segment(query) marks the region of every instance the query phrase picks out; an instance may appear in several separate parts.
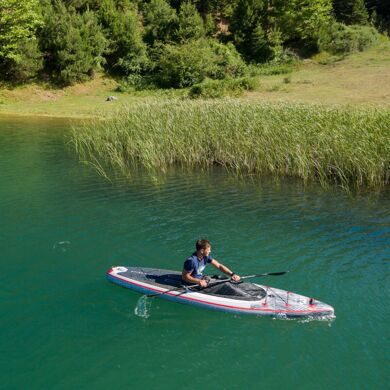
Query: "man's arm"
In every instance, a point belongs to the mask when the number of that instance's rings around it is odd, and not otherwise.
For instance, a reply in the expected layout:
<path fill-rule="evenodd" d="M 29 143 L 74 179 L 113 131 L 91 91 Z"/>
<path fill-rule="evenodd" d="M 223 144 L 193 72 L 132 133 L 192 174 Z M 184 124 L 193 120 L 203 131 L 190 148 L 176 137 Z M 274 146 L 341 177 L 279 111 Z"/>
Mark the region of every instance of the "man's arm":
<path fill-rule="evenodd" d="M 187 282 L 189 283 L 201 285 L 199 286 L 203 287 L 207 287 L 208 284 L 206 280 L 198 279 L 191 276 L 191 272 L 193 271 L 188 271 L 184 269 L 183 268 L 182 275 L 182 279 Z"/>
<path fill-rule="evenodd" d="M 233 273 L 229 268 L 224 265 L 220 263 L 215 259 L 213 259 L 212 258 L 211 263 L 214 267 L 227 275 L 231 276 L 232 280 L 237 281 L 241 280 L 240 279 L 240 276 Z"/>

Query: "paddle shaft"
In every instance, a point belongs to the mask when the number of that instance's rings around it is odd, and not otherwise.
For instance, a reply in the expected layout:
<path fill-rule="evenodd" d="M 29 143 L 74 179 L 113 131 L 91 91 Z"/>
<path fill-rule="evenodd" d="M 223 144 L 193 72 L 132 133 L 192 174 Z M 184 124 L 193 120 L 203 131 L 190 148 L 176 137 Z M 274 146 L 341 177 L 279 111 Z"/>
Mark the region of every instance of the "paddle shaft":
<path fill-rule="evenodd" d="M 174 291 L 178 291 L 184 289 L 192 288 L 200 286 L 197 284 L 193 284 L 195 285 L 191 285 L 183 287 L 183 286 L 167 290 L 166 291 L 147 295 L 146 296 L 150 298 L 151 297 L 153 297 L 163 295 L 170 292 Z"/>
<path fill-rule="evenodd" d="M 284 271 L 282 272 L 278 272 L 268 273 L 258 274 L 242 276 L 241 279 L 245 279 L 258 277 L 267 276 L 277 276 L 285 274 L 289 272 L 290 271 Z"/>

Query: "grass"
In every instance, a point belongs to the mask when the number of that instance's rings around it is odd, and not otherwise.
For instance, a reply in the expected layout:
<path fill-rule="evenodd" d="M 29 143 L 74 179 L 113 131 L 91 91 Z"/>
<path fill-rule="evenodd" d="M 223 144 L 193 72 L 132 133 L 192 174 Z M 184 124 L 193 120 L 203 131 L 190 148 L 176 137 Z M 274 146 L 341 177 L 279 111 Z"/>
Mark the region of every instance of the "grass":
<path fill-rule="evenodd" d="M 353 54 L 343 58 L 328 56 L 323 53 L 307 61 L 295 71 L 289 74 L 290 83 L 284 83 L 285 75 L 274 75 L 261 78 L 261 87 L 252 93 L 247 94 L 246 98 L 253 101 L 276 101 L 323 104 L 356 105 L 378 105 L 390 108 L 390 45 L 388 40 L 383 40 L 380 44 L 366 51 Z M 328 59 L 328 63 L 323 65 Z"/>
<path fill-rule="evenodd" d="M 58 117 L 67 118 L 104 118 L 115 114 L 118 108 L 124 105 L 129 105 L 141 100 L 147 100 L 153 98 L 165 99 L 176 98 L 185 95 L 186 91 L 172 90 L 139 91 L 130 93 L 122 93 L 117 90 L 119 85 L 114 79 L 108 78 L 102 75 L 98 75 L 95 79 L 85 83 L 60 89 L 55 89 L 50 86 L 42 84 L 33 84 L 12 88 L 0 88 L 0 114 L 31 116 Z M 119 99 L 116 101 L 106 101 L 108 96 L 115 96 Z"/>
<path fill-rule="evenodd" d="M 238 174 L 274 175 L 299 177 L 305 181 L 317 180 L 325 187 L 335 183 L 347 189 L 357 188 L 381 189 L 390 182 L 390 110 L 375 108 L 328 107 L 316 105 L 300 105 L 288 103 L 256 103 L 239 100 L 223 99 L 219 100 L 181 100 L 140 102 L 117 113 L 114 118 L 104 121 L 89 122 L 73 131 L 73 143 L 82 158 L 92 162 L 104 173 L 104 166 L 112 166 L 126 174 L 130 172 L 133 166 L 140 165 L 150 169 L 167 170 L 170 166 L 207 167 L 218 165 Z"/>

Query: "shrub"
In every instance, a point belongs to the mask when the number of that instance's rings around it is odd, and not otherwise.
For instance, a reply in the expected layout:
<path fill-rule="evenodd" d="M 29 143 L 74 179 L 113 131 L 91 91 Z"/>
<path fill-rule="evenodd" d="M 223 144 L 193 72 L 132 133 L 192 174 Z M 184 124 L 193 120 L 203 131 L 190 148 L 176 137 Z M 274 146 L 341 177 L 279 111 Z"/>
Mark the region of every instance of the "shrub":
<path fill-rule="evenodd" d="M 215 40 L 209 40 L 210 45 L 214 56 L 214 69 L 208 76 L 212 78 L 218 79 L 222 79 L 228 77 L 233 77 L 231 78 L 239 77 L 244 75 L 246 71 L 246 66 L 240 55 L 232 43 L 222 44 Z"/>
<path fill-rule="evenodd" d="M 235 77 L 243 75 L 245 71 L 245 65 L 238 53 L 232 45 L 224 45 L 213 40 L 202 39 L 189 42 L 179 45 L 163 45 L 161 51 L 156 63 L 156 67 L 158 70 L 158 76 L 157 81 L 161 86 L 179 88 L 188 87 L 202 82 L 207 77 L 214 79 L 222 79 L 228 77 Z"/>
<path fill-rule="evenodd" d="M 299 61 L 299 56 L 293 51 L 287 48 L 280 52 L 276 53 L 272 61 L 273 64 L 297 64 Z"/>
<path fill-rule="evenodd" d="M 156 88 L 156 87 L 153 83 L 152 77 L 148 75 L 141 75 L 137 73 L 128 75 L 127 77 L 120 79 L 118 87 L 116 89 L 117 92 L 142 91 L 140 90 L 152 90 Z"/>
<path fill-rule="evenodd" d="M 212 65 L 211 56 L 211 51 L 209 46 L 204 46 L 196 42 L 191 42 L 180 45 L 164 45 L 161 50 L 160 56 L 157 60 L 156 65 L 158 72 L 157 82 L 163 87 L 168 87 L 181 88 L 191 86 L 204 80 Z"/>
<path fill-rule="evenodd" d="M 318 43 L 320 50 L 335 54 L 345 54 L 358 51 L 363 51 L 377 42 L 380 34 L 372 27 L 356 25 L 348 26 L 341 23 L 334 23 L 321 30 L 320 37 Z"/>
<path fill-rule="evenodd" d="M 248 77 L 242 77 L 244 78 L 231 79 L 219 80 L 215 80 L 207 79 L 202 83 L 194 85 L 190 90 L 188 96 L 193 99 L 196 98 L 219 98 L 227 96 L 240 96 L 246 91 L 254 90 L 258 87 L 258 83 L 257 79 Z"/>

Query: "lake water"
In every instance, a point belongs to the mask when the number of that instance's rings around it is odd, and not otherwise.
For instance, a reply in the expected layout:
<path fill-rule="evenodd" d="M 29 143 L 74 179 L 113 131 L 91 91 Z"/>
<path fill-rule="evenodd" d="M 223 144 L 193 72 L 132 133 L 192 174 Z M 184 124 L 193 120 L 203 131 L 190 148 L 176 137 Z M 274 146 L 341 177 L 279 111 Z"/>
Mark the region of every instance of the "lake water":
<path fill-rule="evenodd" d="M 164 177 L 151 178 L 141 172 L 128 181 L 118 179 L 108 182 L 90 167 L 79 162 L 74 152 L 67 145 L 70 124 L 56 120 L 2 118 L 0 122 L 0 242 L 1 251 L 0 302 L 1 387 L 7 389 L 125 389 L 129 388 L 188 389 L 281 389 L 384 389 L 388 387 L 389 326 L 390 193 L 350 196 L 337 190 L 325 191 L 315 184 L 304 188 L 300 182 L 233 178 L 224 172 L 196 173 L 173 172 Z M 213 255 L 241 275 L 290 270 L 288 275 L 264 278 L 259 282 L 314 297 L 334 306 L 337 318 L 332 321 L 289 321 L 216 312 L 154 299 L 147 320 L 133 314 L 139 295 L 105 281 L 105 273 L 113 264 L 180 269 L 185 257 L 191 253 L 197 237 L 207 237 L 213 242 Z"/>

